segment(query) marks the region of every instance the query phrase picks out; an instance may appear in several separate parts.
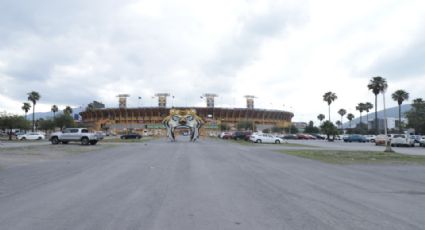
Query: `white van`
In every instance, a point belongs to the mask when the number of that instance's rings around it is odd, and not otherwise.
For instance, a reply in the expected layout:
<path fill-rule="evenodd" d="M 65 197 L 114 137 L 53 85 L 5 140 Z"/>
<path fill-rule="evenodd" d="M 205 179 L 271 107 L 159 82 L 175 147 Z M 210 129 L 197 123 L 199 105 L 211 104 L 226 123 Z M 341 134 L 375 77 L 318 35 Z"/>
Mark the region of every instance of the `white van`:
<path fill-rule="evenodd" d="M 391 141 L 391 146 L 401 146 L 414 147 L 415 143 L 415 140 L 410 137 L 410 135 L 402 134 L 394 134 Z"/>

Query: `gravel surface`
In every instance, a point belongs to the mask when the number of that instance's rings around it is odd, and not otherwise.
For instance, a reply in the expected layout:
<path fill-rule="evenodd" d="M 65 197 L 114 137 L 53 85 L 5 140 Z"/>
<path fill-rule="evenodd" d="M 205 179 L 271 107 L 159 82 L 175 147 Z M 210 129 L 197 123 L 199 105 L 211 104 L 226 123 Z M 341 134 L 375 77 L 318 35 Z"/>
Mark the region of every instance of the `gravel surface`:
<path fill-rule="evenodd" d="M 183 141 L 173 143 L 162 140 L 155 140 L 147 143 L 117 145 L 112 148 L 100 148 L 88 153 L 72 154 L 39 163 L 16 166 L 0 170 L 0 225 L 2 230 L 36 229 L 159 229 L 244 229 L 322 229 L 326 230 L 359 229 L 425 229 L 425 167 L 406 165 L 355 165 L 347 166 L 327 164 L 275 152 L 268 144 L 255 147 L 217 140 L 204 140 L 194 143 Z"/>

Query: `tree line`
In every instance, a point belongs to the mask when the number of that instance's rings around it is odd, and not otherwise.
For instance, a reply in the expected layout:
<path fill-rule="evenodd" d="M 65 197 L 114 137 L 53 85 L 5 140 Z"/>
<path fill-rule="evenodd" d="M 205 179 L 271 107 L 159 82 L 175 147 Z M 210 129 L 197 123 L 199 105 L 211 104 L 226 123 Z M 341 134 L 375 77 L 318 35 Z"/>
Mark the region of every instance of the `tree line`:
<path fill-rule="evenodd" d="M 369 102 L 360 102 L 355 106 L 355 110 L 359 111 L 360 118 L 360 122 L 355 129 L 352 129 L 351 121 L 356 117 L 351 113 L 347 113 L 347 110 L 343 108 L 339 109 L 337 113 L 340 115 L 340 120 L 335 122 L 336 126 L 331 122 L 331 104 L 338 98 L 336 94 L 330 91 L 325 93 L 323 96 L 323 100 L 328 104 L 328 121 L 326 124 L 321 122 L 325 119 L 325 114 L 319 114 L 317 117 L 321 124 L 326 126 L 326 130 L 334 132 L 339 126 L 341 131 L 343 130 L 343 118 L 345 115 L 349 122 L 349 127 L 348 131 L 360 133 L 368 132 L 369 116 L 369 111 L 375 107 L 374 119 L 372 133 L 379 134 L 378 117 L 377 113 L 378 109 L 378 97 L 381 93 L 384 96 L 388 86 L 386 79 L 380 76 L 376 76 L 369 81 L 367 88 L 372 91 L 375 97 L 375 101 L 374 105 Z M 392 93 L 391 98 L 398 103 L 398 132 L 402 133 L 405 128 L 413 128 L 418 133 L 425 134 L 425 115 L 424 117 L 425 107 L 424 102 L 422 98 L 413 99 L 412 109 L 405 114 L 408 119 L 408 123 L 404 125 L 401 118 L 401 105 L 409 99 L 409 93 L 402 89 L 399 89 Z M 366 124 L 363 123 L 362 118 L 362 113 L 366 111 Z"/>

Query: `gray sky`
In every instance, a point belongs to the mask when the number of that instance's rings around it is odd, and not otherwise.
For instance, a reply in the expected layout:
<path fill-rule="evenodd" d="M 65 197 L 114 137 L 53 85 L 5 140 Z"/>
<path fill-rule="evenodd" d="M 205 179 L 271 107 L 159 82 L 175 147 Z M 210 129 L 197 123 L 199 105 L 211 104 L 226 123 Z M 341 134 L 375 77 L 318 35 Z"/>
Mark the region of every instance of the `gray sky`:
<path fill-rule="evenodd" d="M 327 104 L 322 101 L 322 95 L 329 90 L 335 92 L 339 98 L 332 104 L 332 117 L 337 118 L 337 109 L 344 108 L 358 116 L 355 106 L 360 102 L 374 101 L 374 96 L 366 87 L 371 77 L 379 75 L 387 79 L 390 93 L 402 88 L 410 93 L 412 99 L 425 96 L 425 1 L 364 0 L 352 1 L 330 0 L 315 1 L 217 0 L 208 1 L 190 0 L 170 1 L 164 0 L 138 1 L 134 0 L 114 1 L 110 0 L 72 1 L 34 0 L 0 0 L 0 110 L 22 114 L 20 107 L 27 97 L 26 93 L 33 90 L 38 91 L 42 97 L 35 111 L 49 111 L 52 104 L 57 104 L 62 110 L 66 105 L 83 106 L 93 100 L 100 100 L 110 107 L 117 107 L 116 94 L 130 93 L 129 106 L 139 106 L 138 96 L 142 97 L 141 105 L 149 106 L 155 103 L 151 95 L 160 92 L 167 92 L 175 96 L 174 105 L 205 106 L 200 97 L 203 93 L 217 93 L 216 106 L 229 107 L 245 107 L 243 95 L 256 95 L 255 108 L 290 110 L 295 113 L 295 121 L 316 120 L 318 113 L 324 113 L 327 117 Z M 388 106 L 396 106 L 388 94 Z"/>

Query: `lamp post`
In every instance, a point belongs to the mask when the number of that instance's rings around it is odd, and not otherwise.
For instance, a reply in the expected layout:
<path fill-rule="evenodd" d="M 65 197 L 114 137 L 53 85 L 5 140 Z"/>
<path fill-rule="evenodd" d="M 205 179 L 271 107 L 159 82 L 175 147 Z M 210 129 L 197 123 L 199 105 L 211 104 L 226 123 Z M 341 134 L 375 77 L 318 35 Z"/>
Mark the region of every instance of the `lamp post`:
<path fill-rule="evenodd" d="M 382 93 L 383 95 L 383 99 L 384 115 L 384 128 L 385 140 L 385 144 L 386 148 L 385 148 L 384 152 L 394 152 L 391 147 L 390 142 L 388 142 L 387 127 L 387 119 L 386 110 L 385 99 L 385 95 L 386 89 L 384 89 Z"/>

